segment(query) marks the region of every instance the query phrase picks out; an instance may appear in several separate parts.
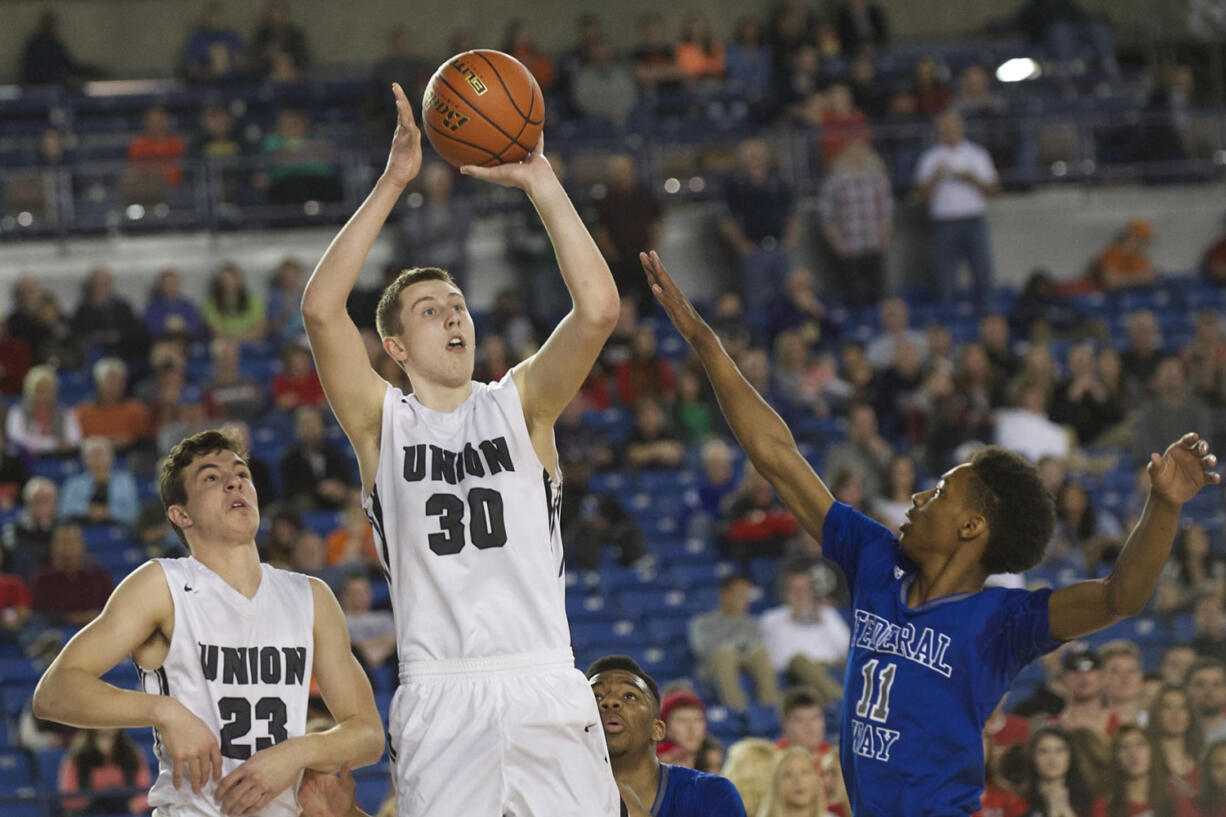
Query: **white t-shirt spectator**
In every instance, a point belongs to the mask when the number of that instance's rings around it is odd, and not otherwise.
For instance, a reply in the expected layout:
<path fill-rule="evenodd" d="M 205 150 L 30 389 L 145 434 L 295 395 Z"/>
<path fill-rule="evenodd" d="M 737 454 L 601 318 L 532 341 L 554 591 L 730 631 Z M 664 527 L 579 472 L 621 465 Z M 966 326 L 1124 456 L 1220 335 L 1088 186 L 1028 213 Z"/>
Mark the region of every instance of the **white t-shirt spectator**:
<path fill-rule="evenodd" d="M 849 649 L 850 631 L 846 623 L 834 607 L 823 605 L 813 621 L 798 621 L 793 618 L 791 609 L 786 604 L 763 612 L 761 619 L 763 639 L 773 665 L 777 671 L 784 671 L 794 656 L 800 655 L 822 664 L 845 664 Z"/>
<path fill-rule="evenodd" d="M 1044 456 L 1052 456 L 1062 459 L 1068 456 L 1071 450 L 1070 434 L 1066 428 L 1053 422 L 1044 415 L 1020 408 L 1000 410 L 997 415 L 994 443 L 1021 454 L 1036 463 Z"/>
<path fill-rule="evenodd" d="M 930 216 L 936 220 L 951 220 L 983 216 L 986 211 L 986 200 L 982 191 L 975 185 L 954 177 L 957 173 L 968 172 L 982 184 L 987 185 L 998 181 L 998 176 L 990 155 L 984 148 L 974 143 L 964 140 L 953 148 L 940 142 L 930 147 L 921 155 L 916 172 L 916 180 L 920 185 L 928 182 L 941 164 L 947 168 L 947 175 L 939 181 L 932 193 L 930 201 Z"/>

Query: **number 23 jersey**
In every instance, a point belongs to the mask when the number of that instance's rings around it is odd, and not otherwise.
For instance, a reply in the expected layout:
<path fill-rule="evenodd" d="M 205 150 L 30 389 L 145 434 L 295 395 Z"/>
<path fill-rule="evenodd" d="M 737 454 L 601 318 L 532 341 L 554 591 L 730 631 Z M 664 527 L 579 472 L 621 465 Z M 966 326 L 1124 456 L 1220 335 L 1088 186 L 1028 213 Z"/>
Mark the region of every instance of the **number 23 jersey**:
<path fill-rule="evenodd" d="M 498 383 L 473 383 L 469 397 L 451 413 L 434 411 L 390 384 L 384 397 L 379 458 L 373 490 L 362 501 L 374 528 L 376 549 L 389 581 L 400 662 L 486 658 L 570 647 L 569 631 L 565 614 L 563 556 L 559 524 L 561 482 L 551 479 L 532 446 L 517 387 L 509 371 Z"/>
<path fill-rule="evenodd" d="M 857 817 L 872 815 L 968 815 L 978 810 L 985 777 L 981 732 L 988 717 L 1023 666 L 1062 643 L 1051 636 L 1048 609 L 1049 590 L 1030 591 L 995 588 L 943 597 L 912 608 L 906 601 L 916 569 L 892 532 L 842 503 L 834 503 L 823 527 L 823 555 L 841 565 L 847 577 L 853 606 L 852 634 L 845 681 L 840 756 L 853 812 Z"/>
<path fill-rule="evenodd" d="M 304 734 L 313 661 L 314 600 L 308 577 L 261 563 L 261 580 L 255 596 L 248 599 L 197 559 L 190 558 L 156 559 L 165 575 L 174 605 L 174 624 L 167 656 L 158 670 L 140 670 L 142 688 L 146 693 L 173 696 L 214 731 L 220 746 L 224 777 L 257 751 Z M 149 797 L 150 806 L 163 808 L 171 815 L 203 815 L 221 817 L 214 795 L 217 783 L 210 779 L 199 795 L 194 795 L 186 774 L 178 790 L 173 787 L 173 770 L 160 735 L 155 731 L 154 748 L 160 767 Z M 297 779 L 258 813 L 262 817 L 297 817 Z"/>

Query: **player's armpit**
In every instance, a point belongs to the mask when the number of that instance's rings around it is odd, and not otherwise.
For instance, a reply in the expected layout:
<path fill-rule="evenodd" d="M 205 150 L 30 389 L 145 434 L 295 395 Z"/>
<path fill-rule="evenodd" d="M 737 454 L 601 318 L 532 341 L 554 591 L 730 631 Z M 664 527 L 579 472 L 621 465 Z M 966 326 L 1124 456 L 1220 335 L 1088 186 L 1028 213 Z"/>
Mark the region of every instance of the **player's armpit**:
<path fill-rule="evenodd" d="M 1107 580 L 1097 579 L 1078 582 L 1058 589 L 1051 593 L 1048 604 L 1051 635 L 1057 639 L 1065 641 L 1081 637 L 1106 628 L 1126 618 L 1125 614 L 1115 612 L 1111 600 L 1111 589 Z"/>

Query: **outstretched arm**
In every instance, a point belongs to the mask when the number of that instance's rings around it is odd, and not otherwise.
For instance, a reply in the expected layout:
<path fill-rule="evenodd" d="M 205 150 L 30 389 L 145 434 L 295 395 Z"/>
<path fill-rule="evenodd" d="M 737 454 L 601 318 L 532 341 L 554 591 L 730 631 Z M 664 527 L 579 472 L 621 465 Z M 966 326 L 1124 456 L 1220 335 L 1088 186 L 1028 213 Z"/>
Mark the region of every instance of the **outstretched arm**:
<path fill-rule="evenodd" d="M 605 260 L 544 155 L 544 136 L 525 161 L 488 168 L 466 166 L 460 169 L 463 174 L 502 185 L 519 188 L 527 193 L 550 237 L 564 281 L 572 298 L 573 307 L 557 326 L 540 350 L 515 368 L 514 375 L 530 430 L 550 429 L 564 407 L 570 402 L 589 373 L 617 320 L 620 302 L 616 285 Z"/>
<path fill-rule="evenodd" d="M 416 176 L 421 164 L 420 132 L 413 119 L 411 108 L 399 84 L 393 86 L 398 113 L 398 120 L 387 165 L 371 193 L 330 244 L 305 287 L 302 302 L 304 323 L 321 382 L 334 413 L 353 445 L 359 464 L 364 489 L 371 489 L 378 455 L 382 402 L 386 385 L 369 364 L 366 351 L 358 329 L 346 311 L 346 302 L 375 239 L 406 185 Z"/>
<path fill-rule="evenodd" d="M 834 501 L 832 494 L 798 450 L 793 435 L 779 416 L 745 378 L 725 350 L 715 333 L 671 279 L 656 252 L 639 254 L 652 291 L 682 336 L 698 355 L 714 388 L 721 409 L 739 442 L 755 467 L 774 487 L 784 503 L 806 530 L 820 542 L 825 518 Z"/>
<path fill-rule="evenodd" d="M 1079 582 L 1057 590 L 1050 595 L 1049 610 L 1051 635 L 1058 639 L 1067 640 L 1100 630 L 1141 611 L 1151 596 L 1170 551 L 1176 530 L 1181 506 L 1206 485 L 1220 483 L 1220 475 L 1210 470 L 1218 461 L 1196 433 L 1188 433 L 1169 447 L 1163 455 L 1153 453 L 1147 469 L 1151 482 L 1150 493 L 1141 517 L 1128 538 L 1111 574 L 1104 579 Z"/>

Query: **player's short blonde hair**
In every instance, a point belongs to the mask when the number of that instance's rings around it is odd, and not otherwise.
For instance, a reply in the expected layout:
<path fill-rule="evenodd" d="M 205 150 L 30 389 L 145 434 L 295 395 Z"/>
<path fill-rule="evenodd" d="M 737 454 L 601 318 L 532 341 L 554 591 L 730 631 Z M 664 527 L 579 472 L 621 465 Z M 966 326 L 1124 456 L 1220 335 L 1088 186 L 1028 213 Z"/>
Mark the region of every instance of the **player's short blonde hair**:
<path fill-rule="evenodd" d="M 400 334 L 403 329 L 400 313 L 401 308 L 400 297 L 404 290 L 415 283 L 435 279 L 455 286 L 455 281 L 448 271 L 434 267 L 419 267 L 404 270 L 384 289 L 376 309 L 376 329 L 381 339 Z"/>

